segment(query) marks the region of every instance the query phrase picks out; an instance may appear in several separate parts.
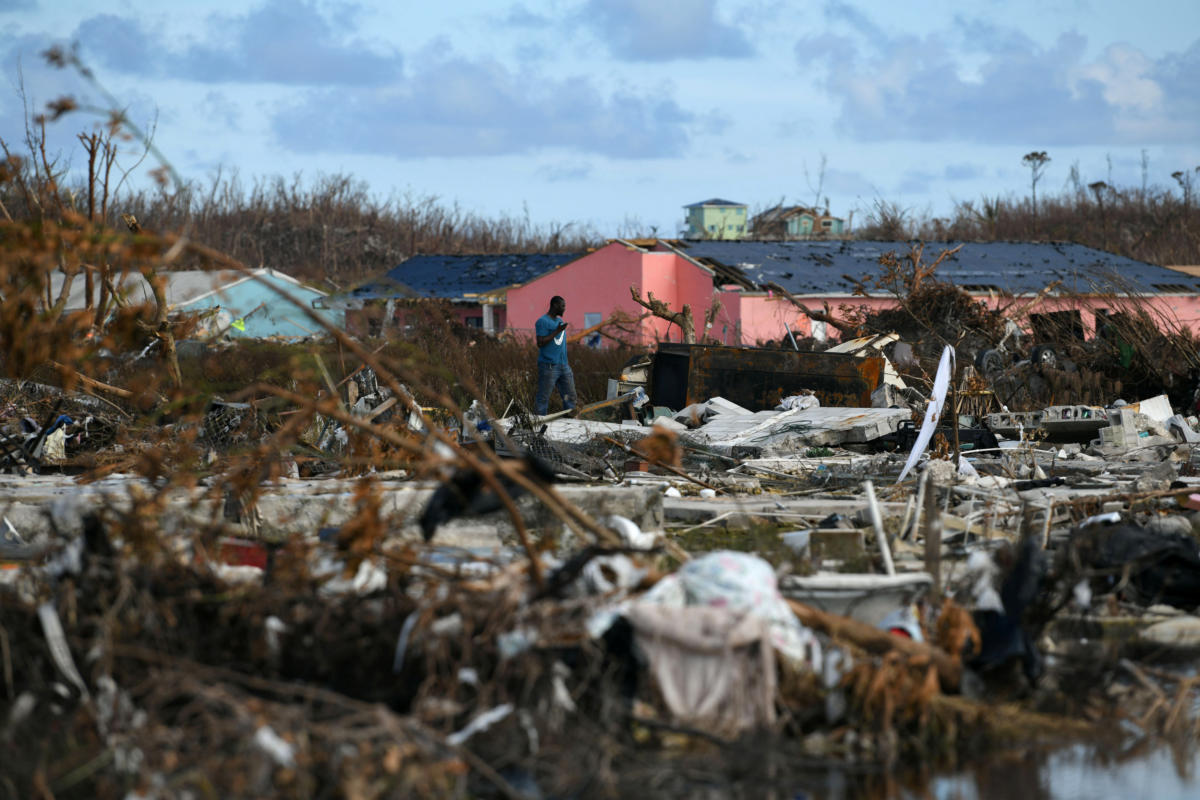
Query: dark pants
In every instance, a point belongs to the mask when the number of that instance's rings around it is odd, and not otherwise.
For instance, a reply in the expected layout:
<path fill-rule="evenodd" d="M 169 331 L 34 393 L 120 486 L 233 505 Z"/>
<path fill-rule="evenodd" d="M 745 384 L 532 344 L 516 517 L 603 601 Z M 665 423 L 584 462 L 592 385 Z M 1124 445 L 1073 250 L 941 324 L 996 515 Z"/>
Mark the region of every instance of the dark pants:
<path fill-rule="evenodd" d="M 557 387 L 565 409 L 573 409 L 576 405 L 576 394 L 572 369 L 566 364 L 557 364 L 538 362 L 538 380 L 534 412 L 538 415 L 546 415 L 548 411 L 549 400 L 553 389 Z"/>

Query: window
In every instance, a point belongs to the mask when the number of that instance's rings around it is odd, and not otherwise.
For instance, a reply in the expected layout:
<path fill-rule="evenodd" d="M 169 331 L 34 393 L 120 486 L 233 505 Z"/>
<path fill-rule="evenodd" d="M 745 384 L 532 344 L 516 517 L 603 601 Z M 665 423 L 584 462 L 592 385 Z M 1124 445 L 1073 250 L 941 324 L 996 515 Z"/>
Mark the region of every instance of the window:
<path fill-rule="evenodd" d="M 830 220 L 823 220 L 821 224 L 823 228 L 828 228 L 832 227 L 832 221 Z"/>
<path fill-rule="evenodd" d="M 463 320 L 466 326 L 472 328 L 481 329 L 483 321 L 482 316 L 477 317 L 473 316 L 471 317 L 467 317 Z"/>
<path fill-rule="evenodd" d="M 589 328 L 598 324 L 603 321 L 603 314 L 600 312 L 586 312 L 584 315 L 584 329 Z"/>
<path fill-rule="evenodd" d="M 717 225 L 713 224 L 708 226 L 708 230 L 711 232 L 716 232 L 716 226 Z"/>

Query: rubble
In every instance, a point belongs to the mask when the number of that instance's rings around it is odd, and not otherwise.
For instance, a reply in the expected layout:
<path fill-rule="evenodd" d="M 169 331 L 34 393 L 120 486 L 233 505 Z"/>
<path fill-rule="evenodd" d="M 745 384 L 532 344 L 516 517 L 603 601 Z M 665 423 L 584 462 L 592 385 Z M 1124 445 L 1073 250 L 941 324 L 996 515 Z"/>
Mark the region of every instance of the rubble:
<path fill-rule="evenodd" d="M 497 414 L 478 398 L 464 411 L 346 339 L 344 345 L 363 363 L 336 384 L 326 369 L 309 393 L 278 389 L 271 398 L 212 399 L 129 432 L 133 410 L 67 392 L 8 385 L 0 509 L 0 752 L 16 795 L 126 797 L 132 790 L 156 796 L 644 796 L 646 759 L 765 741 L 824 766 L 898 773 L 909 762 L 953 769 L 982 754 L 1101 732 L 1187 744 L 1200 732 L 1195 681 L 1156 659 L 1200 650 L 1200 548 L 1193 533 L 1200 501 L 1195 420 L 1163 395 L 1105 405 L 1064 397 L 1040 408 L 996 409 L 985 381 L 948 346 L 893 360 L 897 335 L 847 342 L 827 359 L 673 345 L 611 384 L 612 396 L 569 415 Z M 749 380 L 763 363 L 789 378 L 770 387 Z"/>

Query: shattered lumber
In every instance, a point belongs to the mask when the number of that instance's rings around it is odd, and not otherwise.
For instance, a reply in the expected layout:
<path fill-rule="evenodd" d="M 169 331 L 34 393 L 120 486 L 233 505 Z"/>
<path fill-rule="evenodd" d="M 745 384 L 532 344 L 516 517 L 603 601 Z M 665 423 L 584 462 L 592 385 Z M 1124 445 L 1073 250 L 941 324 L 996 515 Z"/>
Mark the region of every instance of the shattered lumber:
<path fill-rule="evenodd" d="M 896 650 L 911 658 L 926 659 L 935 666 L 942 689 L 947 692 L 959 691 L 962 672 L 962 665 L 939 648 L 925 643 L 894 635 L 886 631 L 851 618 L 825 612 L 795 600 L 787 599 L 788 605 L 805 626 L 824 633 L 835 639 L 845 640 L 873 654 L 881 654 Z"/>

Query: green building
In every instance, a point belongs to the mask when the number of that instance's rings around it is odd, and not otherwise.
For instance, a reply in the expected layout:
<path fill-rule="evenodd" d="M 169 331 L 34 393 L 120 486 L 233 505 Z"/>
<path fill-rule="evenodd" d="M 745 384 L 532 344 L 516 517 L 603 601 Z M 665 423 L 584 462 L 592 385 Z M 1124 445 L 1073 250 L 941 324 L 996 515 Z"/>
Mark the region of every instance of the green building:
<path fill-rule="evenodd" d="M 747 205 L 715 198 L 685 206 L 685 216 L 686 228 L 683 238 L 696 239 L 741 239 L 746 237 L 748 232 Z"/>

